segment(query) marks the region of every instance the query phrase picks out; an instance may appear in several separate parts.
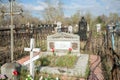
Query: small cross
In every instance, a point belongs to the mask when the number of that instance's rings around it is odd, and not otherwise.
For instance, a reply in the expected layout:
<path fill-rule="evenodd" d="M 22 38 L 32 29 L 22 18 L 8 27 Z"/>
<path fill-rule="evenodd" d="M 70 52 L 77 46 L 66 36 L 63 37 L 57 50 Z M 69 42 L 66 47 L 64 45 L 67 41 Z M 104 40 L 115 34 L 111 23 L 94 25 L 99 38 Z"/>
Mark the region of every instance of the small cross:
<path fill-rule="evenodd" d="M 34 44 L 35 42 L 34 38 L 31 38 L 30 43 L 30 48 L 24 48 L 24 51 L 29 51 L 30 53 L 30 74 L 33 78 L 34 80 L 34 64 L 32 60 L 33 56 L 33 53 L 36 52 L 40 52 L 40 48 L 34 48 Z"/>

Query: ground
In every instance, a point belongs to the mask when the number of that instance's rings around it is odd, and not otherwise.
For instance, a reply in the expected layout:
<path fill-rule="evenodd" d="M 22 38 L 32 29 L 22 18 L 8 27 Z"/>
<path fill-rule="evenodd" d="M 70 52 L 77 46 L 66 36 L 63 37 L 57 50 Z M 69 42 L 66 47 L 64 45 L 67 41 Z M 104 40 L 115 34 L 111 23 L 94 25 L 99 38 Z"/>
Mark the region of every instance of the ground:
<path fill-rule="evenodd" d="M 92 74 L 91 72 L 88 80 L 92 80 L 92 79 L 96 74 L 96 77 L 100 80 L 104 80 L 103 73 L 102 72 L 101 63 L 99 63 L 100 61 L 100 57 L 96 55 L 90 55 L 89 61 L 90 63 L 89 67 L 90 65 L 90 70 L 94 71 L 93 72 Z M 71 76 L 73 77 L 67 75 L 64 75 L 60 76 L 60 79 L 63 80 L 87 80 L 85 78 L 75 77 Z M 19 61 L 20 61 L 20 60 L 19 59 Z"/>

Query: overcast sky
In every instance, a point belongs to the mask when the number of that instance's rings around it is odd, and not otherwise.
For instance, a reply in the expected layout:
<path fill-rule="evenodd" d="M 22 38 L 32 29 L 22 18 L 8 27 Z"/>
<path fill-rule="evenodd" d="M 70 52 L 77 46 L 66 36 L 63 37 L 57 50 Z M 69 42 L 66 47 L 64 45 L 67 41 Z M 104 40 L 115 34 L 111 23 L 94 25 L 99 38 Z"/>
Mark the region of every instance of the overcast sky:
<path fill-rule="evenodd" d="M 93 16 L 97 16 L 103 14 L 108 15 L 110 13 L 118 13 L 120 16 L 120 0 L 60 0 L 63 4 L 64 15 L 67 17 L 71 16 L 72 15 L 78 10 L 80 10 L 83 15 L 87 12 L 90 12 Z M 32 15 L 40 17 L 38 16 L 40 16 L 40 12 L 41 12 L 47 7 L 47 3 L 46 5 L 45 0 L 21 0 L 21 3 L 25 8 L 26 9 L 32 12 Z M 55 7 L 57 6 L 58 2 L 57 0 L 51 0 L 55 2 L 56 3 L 53 3 Z"/>

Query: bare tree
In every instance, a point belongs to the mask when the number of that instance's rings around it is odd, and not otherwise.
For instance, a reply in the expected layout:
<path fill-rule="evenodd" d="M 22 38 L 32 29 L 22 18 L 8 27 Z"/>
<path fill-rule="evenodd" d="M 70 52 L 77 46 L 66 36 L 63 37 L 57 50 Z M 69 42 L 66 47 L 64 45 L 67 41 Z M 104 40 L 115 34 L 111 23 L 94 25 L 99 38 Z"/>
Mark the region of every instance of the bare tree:
<path fill-rule="evenodd" d="M 58 1 L 57 6 L 56 6 L 53 4 L 57 2 L 52 2 L 54 1 L 52 0 L 51 1 L 49 0 L 44 1 L 46 2 L 47 6 L 47 7 L 43 12 L 44 19 L 45 19 L 47 23 L 54 23 L 54 21 L 63 21 L 64 19 L 64 15 L 62 7 L 63 4 L 62 3 L 60 0 L 54 0 L 55 1 Z"/>
<path fill-rule="evenodd" d="M 78 24 L 78 23 L 80 19 L 80 10 L 77 10 L 76 13 L 71 16 L 71 21 L 73 22 L 69 22 L 73 24 Z"/>
<path fill-rule="evenodd" d="M 24 6 L 20 5 L 19 4 L 18 0 L 16 0 L 15 2 L 14 0 L 13 7 L 13 11 L 16 12 L 22 11 L 23 13 L 19 15 L 14 15 L 14 17 L 13 21 L 15 25 L 20 26 L 22 25 L 20 24 L 27 24 L 28 22 L 34 24 L 39 24 L 39 19 L 34 17 L 26 10 L 21 10 L 24 9 Z M 3 26 L 8 25 L 10 25 L 10 16 L 8 15 L 4 15 L 4 13 L 8 12 L 9 13 L 10 12 L 9 1 L 10 0 L 5 0 L 8 2 L 1 2 L 0 4 L 3 4 L 1 5 L 0 6 L 0 8 L 1 12 L 0 12 L 2 15 L 0 17 L 0 26 L 3 25 Z"/>
<path fill-rule="evenodd" d="M 117 13 L 110 13 L 109 16 L 109 22 L 112 22 L 110 21 L 115 22 L 118 20 L 119 16 Z"/>

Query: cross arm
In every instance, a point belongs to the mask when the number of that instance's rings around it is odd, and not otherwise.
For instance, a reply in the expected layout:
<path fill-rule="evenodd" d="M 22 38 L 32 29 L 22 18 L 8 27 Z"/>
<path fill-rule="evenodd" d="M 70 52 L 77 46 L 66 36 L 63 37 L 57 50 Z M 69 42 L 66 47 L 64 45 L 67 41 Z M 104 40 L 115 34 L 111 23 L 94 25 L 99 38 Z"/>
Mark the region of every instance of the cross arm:
<path fill-rule="evenodd" d="M 24 51 L 29 51 L 30 52 L 31 51 L 36 52 L 40 52 L 40 48 L 32 48 L 34 49 L 28 48 L 24 48 Z"/>

